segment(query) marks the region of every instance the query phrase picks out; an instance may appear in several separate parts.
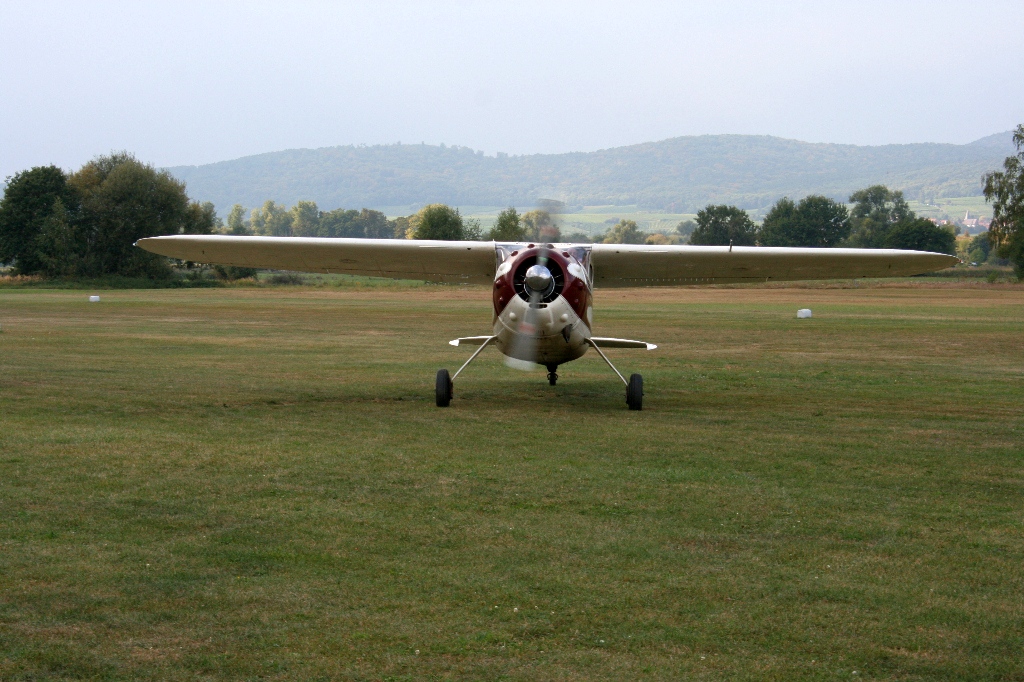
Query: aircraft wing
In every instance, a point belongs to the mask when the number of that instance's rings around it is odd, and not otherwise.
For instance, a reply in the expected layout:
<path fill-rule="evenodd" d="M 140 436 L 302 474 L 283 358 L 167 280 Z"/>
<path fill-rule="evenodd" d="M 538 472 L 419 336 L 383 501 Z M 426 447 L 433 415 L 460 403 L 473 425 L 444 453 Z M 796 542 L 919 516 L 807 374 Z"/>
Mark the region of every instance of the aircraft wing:
<path fill-rule="evenodd" d="M 957 258 L 943 254 L 905 250 L 700 246 L 676 246 L 596 244 L 590 247 L 595 287 L 669 286 L 702 284 L 905 276 L 943 269 L 959 262 Z M 157 254 L 192 262 L 310 272 L 338 273 L 452 283 L 492 284 L 496 266 L 495 247 L 493 242 L 372 239 L 225 236 L 221 235 L 180 235 L 140 239 L 136 245 Z"/>
<path fill-rule="evenodd" d="M 740 283 L 793 280 L 841 279 L 906 276 L 943 269 L 959 262 L 957 258 L 944 254 L 908 250 L 819 248 L 639 245 L 594 244 L 591 254 L 595 287 L 667 286 L 724 283 Z"/>
<path fill-rule="evenodd" d="M 371 239 L 224 236 L 220 235 L 178 235 L 140 239 L 136 245 L 148 251 L 173 258 L 200 263 L 323 273 L 339 273 L 438 282 L 492 284 L 496 266 L 494 246 L 492 242 Z"/>

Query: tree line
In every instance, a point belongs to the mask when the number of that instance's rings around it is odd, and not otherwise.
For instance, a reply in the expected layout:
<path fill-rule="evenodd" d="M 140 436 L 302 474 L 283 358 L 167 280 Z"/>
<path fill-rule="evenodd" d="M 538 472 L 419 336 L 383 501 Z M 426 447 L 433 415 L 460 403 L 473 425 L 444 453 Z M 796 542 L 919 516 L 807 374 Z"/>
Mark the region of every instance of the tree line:
<path fill-rule="evenodd" d="M 16 273 L 57 277 L 95 277 L 112 274 L 133 277 L 163 278 L 171 273 L 167 259 L 134 247 L 135 241 L 144 237 L 173 234 L 210 234 L 218 223 L 213 204 L 190 201 L 183 183 L 126 153 L 117 153 L 93 159 L 71 175 L 54 166 L 36 167 L 9 177 L 0 206 L 0 263 L 13 264 Z"/>
<path fill-rule="evenodd" d="M 785 197 L 775 202 L 761 225 L 755 224 L 746 211 L 731 205 L 710 205 L 698 212 L 695 221 L 682 221 L 673 235 L 644 233 L 633 220 L 623 220 L 595 239 L 581 233 L 562 235 L 555 216 L 542 209 L 521 214 L 512 206 L 500 212 L 491 230 L 482 231 L 478 220 L 463 218 L 457 208 L 433 203 L 412 216 L 389 219 L 381 212 L 368 209 L 321 211 L 313 201 L 300 201 L 290 208 L 269 200 L 245 217 L 245 208 L 236 204 L 229 213 L 226 228 L 227 234 L 276 236 L 492 240 L 502 242 L 533 241 L 596 241 L 604 243 L 688 243 L 696 245 L 720 245 L 888 248 L 911 249 L 953 253 L 956 233 L 913 214 L 901 192 L 878 185 L 858 191 L 851 196 L 852 210 L 825 196 L 811 195 L 797 202 Z"/>
<path fill-rule="evenodd" d="M 124 152 L 98 157 L 70 175 L 55 166 L 36 167 L 9 177 L 0 206 L 0 264 L 13 265 L 15 273 L 62 277 L 93 277 L 111 274 L 157 278 L 171 275 L 168 260 L 133 247 L 138 238 L 173 234 L 213 234 L 357 238 L 577 242 L 592 241 L 585 233 L 561 234 L 556 218 L 543 209 L 520 213 L 512 206 L 502 211 L 489 231 L 482 230 L 479 220 L 464 218 L 456 207 L 432 203 L 411 216 L 392 218 L 372 209 L 321 211 L 313 201 L 301 201 L 289 208 L 270 200 L 247 214 L 243 206 L 235 204 L 222 222 L 212 204 L 189 200 L 183 183 Z M 955 253 L 955 231 L 913 214 L 900 191 L 876 185 L 854 192 L 849 198 L 852 208 L 824 196 L 810 195 L 797 202 L 785 197 L 775 203 L 758 226 L 745 211 L 733 205 L 711 204 L 697 213 L 695 221 L 681 221 L 673 234 L 645 234 L 633 220 L 622 220 L 594 240 L 606 243 L 627 243 L 766 246 L 891 248 Z M 985 197 L 993 202 L 994 215 L 990 232 L 971 241 L 971 259 L 992 251 L 1014 263 L 1018 276 L 1024 276 L 1024 128 L 1021 124 L 1014 134 L 1017 155 L 1006 158 L 1003 170 L 985 174 Z"/>

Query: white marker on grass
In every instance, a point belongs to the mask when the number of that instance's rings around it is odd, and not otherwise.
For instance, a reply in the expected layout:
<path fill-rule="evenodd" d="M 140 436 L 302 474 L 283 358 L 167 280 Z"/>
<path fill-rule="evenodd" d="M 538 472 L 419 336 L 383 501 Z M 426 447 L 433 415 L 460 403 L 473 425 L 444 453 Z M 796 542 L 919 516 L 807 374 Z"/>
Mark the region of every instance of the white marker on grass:
<path fill-rule="evenodd" d="M 797 318 L 799 319 L 812 318 L 812 313 L 811 309 L 799 309 L 797 312 Z"/>
<path fill-rule="evenodd" d="M 93 295 L 89 296 L 89 302 L 100 302 L 100 296 L 96 295 Z"/>

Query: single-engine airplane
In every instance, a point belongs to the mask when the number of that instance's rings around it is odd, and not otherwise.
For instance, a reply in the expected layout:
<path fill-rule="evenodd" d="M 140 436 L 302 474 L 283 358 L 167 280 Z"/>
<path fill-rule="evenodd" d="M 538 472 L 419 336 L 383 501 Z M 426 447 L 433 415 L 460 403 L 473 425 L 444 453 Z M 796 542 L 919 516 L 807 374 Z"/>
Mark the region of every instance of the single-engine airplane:
<path fill-rule="evenodd" d="M 627 381 L 603 351 L 608 348 L 656 349 L 654 344 L 636 340 L 594 336 L 593 291 L 595 287 L 675 286 L 709 284 L 905 276 L 943 269 L 959 261 L 946 254 L 906 250 L 868 249 L 543 243 L 322 238 L 176 235 L 141 239 L 136 244 L 147 251 L 177 259 L 199 263 L 322 273 L 338 273 L 446 283 L 490 284 L 494 311 L 490 334 L 458 338 L 448 342 L 454 346 L 479 346 L 454 375 L 444 368 L 436 372 L 436 405 L 447 408 L 453 398 L 453 381 L 489 345 L 495 346 L 513 367 L 546 366 L 550 385 L 556 385 L 558 366 L 579 358 L 592 347 L 626 385 L 626 402 L 630 410 L 642 410 L 643 378 L 633 373 Z"/>

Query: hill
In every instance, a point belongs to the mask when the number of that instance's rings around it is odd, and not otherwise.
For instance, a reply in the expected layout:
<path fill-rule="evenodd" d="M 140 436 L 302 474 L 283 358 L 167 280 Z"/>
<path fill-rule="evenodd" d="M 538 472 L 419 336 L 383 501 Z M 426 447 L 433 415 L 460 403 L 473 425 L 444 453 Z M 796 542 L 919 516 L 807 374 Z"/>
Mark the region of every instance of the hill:
<path fill-rule="evenodd" d="M 1013 152 L 1011 133 L 1000 133 L 964 145 L 929 143 L 875 146 L 811 143 L 768 136 L 732 135 L 691 136 L 589 152 L 492 157 L 466 147 L 400 144 L 284 150 L 205 165 L 168 168 L 171 173 L 187 183 L 191 197 L 214 202 L 222 211 L 236 202 L 252 208 L 270 198 L 290 204 L 303 199 L 315 200 L 322 208 L 419 206 L 433 201 L 463 206 L 531 205 L 540 197 L 558 198 L 570 205 L 635 205 L 643 209 L 691 212 L 711 202 L 728 202 L 752 209 L 769 205 L 780 196 L 800 197 L 816 192 L 844 200 L 855 190 L 879 182 L 904 191 L 909 199 L 928 201 L 943 197 L 981 195 L 981 174 L 1000 167 L 1004 158 Z"/>

